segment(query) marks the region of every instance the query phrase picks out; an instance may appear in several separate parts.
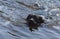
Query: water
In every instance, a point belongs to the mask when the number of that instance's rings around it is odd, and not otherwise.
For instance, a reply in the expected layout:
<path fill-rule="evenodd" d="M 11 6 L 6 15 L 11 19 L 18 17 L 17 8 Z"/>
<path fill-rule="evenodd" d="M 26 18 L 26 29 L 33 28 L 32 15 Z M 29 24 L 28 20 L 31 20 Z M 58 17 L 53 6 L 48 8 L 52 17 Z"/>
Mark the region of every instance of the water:
<path fill-rule="evenodd" d="M 60 5 L 59 4 L 60 4 L 60 1 L 59 0 L 0 0 L 0 39 L 60 39 Z M 26 21 L 24 19 L 28 16 L 28 14 L 36 14 L 36 15 L 42 15 L 44 18 L 46 22 L 46 24 L 42 24 L 43 27 L 39 27 L 38 30 L 36 30 L 34 32 L 29 31 L 29 29 L 28 29 L 27 25 L 22 23 L 26 23 Z M 16 1 L 20 1 L 20 2 L 23 2 L 29 5 L 31 5 L 35 3 L 39 4 L 39 6 L 41 5 L 41 6 L 43 6 L 45 9 L 42 10 L 33 10 L 17 3 Z M 50 17 L 52 17 L 50 18 Z M 25 18 L 23 19 L 23 18 Z M 52 18 L 52 19 L 51 19 Z M 52 27 L 53 26 L 53 27 Z"/>

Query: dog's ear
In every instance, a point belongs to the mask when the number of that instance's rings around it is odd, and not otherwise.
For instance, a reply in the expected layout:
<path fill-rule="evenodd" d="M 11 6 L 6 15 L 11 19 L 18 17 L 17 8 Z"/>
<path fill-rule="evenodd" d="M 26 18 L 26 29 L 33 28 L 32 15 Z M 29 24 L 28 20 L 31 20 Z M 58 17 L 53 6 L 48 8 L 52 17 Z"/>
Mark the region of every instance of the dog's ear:
<path fill-rule="evenodd" d="M 33 17 L 31 16 L 33 15 L 29 14 L 26 19 L 27 20 L 31 19 Z"/>

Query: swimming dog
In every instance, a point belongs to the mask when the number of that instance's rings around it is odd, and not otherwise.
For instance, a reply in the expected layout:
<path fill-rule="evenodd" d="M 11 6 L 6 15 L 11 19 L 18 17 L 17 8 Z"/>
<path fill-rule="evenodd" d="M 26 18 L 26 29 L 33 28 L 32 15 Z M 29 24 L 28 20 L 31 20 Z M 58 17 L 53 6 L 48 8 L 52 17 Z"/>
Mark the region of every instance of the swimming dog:
<path fill-rule="evenodd" d="M 35 31 L 32 29 L 38 29 L 39 25 L 40 27 L 43 22 L 44 24 L 44 19 L 43 21 L 42 17 L 30 14 L 29 14 L 26 19 L 27 20 L 27 24 L 29 28 L 30 31 Z"/>

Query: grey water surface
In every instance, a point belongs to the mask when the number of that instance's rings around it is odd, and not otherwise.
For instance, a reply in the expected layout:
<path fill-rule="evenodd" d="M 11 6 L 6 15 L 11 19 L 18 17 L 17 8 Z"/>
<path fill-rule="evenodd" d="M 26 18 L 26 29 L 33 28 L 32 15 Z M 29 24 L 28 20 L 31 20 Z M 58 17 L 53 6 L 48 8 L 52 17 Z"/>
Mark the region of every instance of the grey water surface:
<path fill-rule="evenodd" d="M 60 39 L 60 0 L 0 0 L 0 39 Z M 40 27 L 38 28 L 39 29 L 34 31 L 34 32 L 29 31 L 28 27 L 27 26 L 26 24 L 23 24 L 27 22 L 24 20 L 28 16 L 28 14 L 36 14 L 36 15 L 42 15 L 44 18 L 46 22 L 46 24 L 42 24 L 43 27 Z M 25 6 L 18 3 L 15 1 L 23 2 L 29 5 L 32 5 L 36 3 L 39 4 L 39 6 L 41 6 L 42 9 L 44 7 L 45 9 L 42 10 L 40 9 L 40 10 L 33 10 L 24 6 Z M 47 27 L 49 25 L 49 26 L 53 26 L 53 27 Z M 49 18 L 52 17 L 52 19 Z M 58 23 L 56 24 L 56 22 Z M 24 18 L 24 19 L 23 19 Z M 59 23 L 58 22 L 59 22 Z M 49 24 L 50 24 L 50 25 Z"/>

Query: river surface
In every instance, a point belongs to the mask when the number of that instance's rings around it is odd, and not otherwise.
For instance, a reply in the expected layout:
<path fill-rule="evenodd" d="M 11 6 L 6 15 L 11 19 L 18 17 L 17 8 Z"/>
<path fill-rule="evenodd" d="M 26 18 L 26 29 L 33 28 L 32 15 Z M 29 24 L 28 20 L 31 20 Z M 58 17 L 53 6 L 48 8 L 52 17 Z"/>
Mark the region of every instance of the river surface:
<path fill-rule="evenodd" d="M 60 39 L 60 0 L 0 0 L 0 39 Z M 32 32 L 29 29 L 26 24 L 23 24 L 27 22 L 24 19 L 28 16 L 28 14 L 36 14 L 36 15 L 41 15 L 45 19 L 46 22 L 46 24 L 42 24 L 41 26 L 43 26 L 43 27 L 39 27 L 38 30 L 36 30 Z M 28 5 L 33 5 L 33 4 L 37 3 L 38 5 L 41 6 L 41 8 L 43 8 L 44 7 L 45 9 L 42 9 L 42 10 L 40 9 L 40 10 L 34 10 L 26 7 L 27 7 L 18 3 L 15 1 L 24 2 L 25 4 L 28 4 Z M 23 18 L 25 18 L 23 19 Z M 53 26 L 51 27 L 51 26 Z"/>

